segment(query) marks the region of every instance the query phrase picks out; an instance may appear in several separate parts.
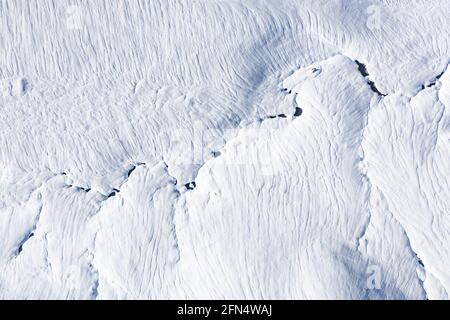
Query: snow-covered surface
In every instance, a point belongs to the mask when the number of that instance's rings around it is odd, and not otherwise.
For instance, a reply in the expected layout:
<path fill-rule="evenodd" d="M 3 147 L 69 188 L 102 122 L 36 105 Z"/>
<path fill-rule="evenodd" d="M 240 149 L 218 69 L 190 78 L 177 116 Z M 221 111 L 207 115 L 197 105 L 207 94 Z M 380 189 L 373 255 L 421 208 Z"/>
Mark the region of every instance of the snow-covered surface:
<path fill-rule="evenodd" d="M 0 298 L 77 299 L 162 299 L 166 298 L 215 299 L 309 299 L 318 298 L 359 299 L 450 299 L 450 12 L 450 0 L 304 0 L 135 0 L 119 1 L 2 0 L 0 8 Z"/>

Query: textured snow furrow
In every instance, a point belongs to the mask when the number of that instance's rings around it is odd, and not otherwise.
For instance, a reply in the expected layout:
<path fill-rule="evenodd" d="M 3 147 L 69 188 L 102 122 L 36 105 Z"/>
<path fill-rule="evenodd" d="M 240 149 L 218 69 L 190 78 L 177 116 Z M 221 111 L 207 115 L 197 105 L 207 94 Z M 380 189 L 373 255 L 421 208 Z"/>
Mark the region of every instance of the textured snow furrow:
<path fill-rule="evenodd" d="M 245 298 L 433 299 L 449 298 L 450 188 L 450 96 L 448 0 L 381 1 L 165 0 L 141 0 L 95 1 L 50 0 L 4 1 L 0 3 L 0 201 L 0 298 L 78 299 Z"/>
<path fill-rule="evenodd" d="M 388 229 L 398 229 L 397 234 L 400 234 L 399 240 L 406 243 L 409 253 L 404 254 L 404 250 L 400 250 L 398 259 L 406 259 L 402 255 L 408 256 L 408 262 L 409 266 L 402 272 L 410 277 L 415 265 L 416 271 L 423 294 L 419 296 L 415 296 L 413 292 L 410 297 L 407 289 L 401 296 L 396 295 L 384 297 L 392 299 L 407 298 L 413 299 L 421 297 L 421 298 L 428 299 L 424 282 L 425 277 L 421 274 L 426 271 L 424 266 L 417 254 L 412 247 L 409 237 L 401 224 L 395 218 L 389 209 L 383 194 L 378 188 L 373 186 L 367 174 L 367 165 L 364 150 L 362 146 L 362 155 L 360 163 L 360 171 L 370 185 L 370 202 L 369 217 L 362 233 L 358 238 L 358 250 L 364 255 L 370 257 L 370 247 L 378 245 L 377 242 L 379 237 L 376 233 L 372 235 L 372 228 L 378 229 L 381 220 L 388 225 Z M 399 279 L 393 278 L 390 283 L 383 284 L 391 286 L 397 282 L 401 283 Z M 395 267 L 391 265 L 390 269 L 384 269 L 386 273 L 391 274 Z M 372 265 L 378 271 L 379 265 Z M 368 119 L 366 119 L 365 129 L 368 125 Z M 418 293 L 421 291 L 416 288 L 413 290 Z M 387 229 L 382 232 L 387 234 Z M 411 258 L 415 259 L 412 263 Z M 390 262 L 384 262 L 386 265 Z M 386 249 L 384 249 L 381 257 Z M 379 288 L 382 288 L 380 283 Z"/>
<path fill-rule="evenodd" d="M 421 298 L 425 299 L 427 296 L 426 290 L 423 284 L 424 275 L 423 274 L 425 270 L 416 253 L 411 246 L 408 236 L 399 222 L 393 216 L 389 209 L 384 196 L 380 190 L 375 187 L 371 192 L 371 221 L 366 230 L 365 236 L 361 238 L 359 249 L 363 255 L 373 259 L 373 252 L 378 250 L 382 251 L 377 254 L 377 261 L 373 261 L 375 270 L 383 263 L 384 282 L 379 286 L 393 286 L 396 291 L 395 284 L 403 288 L 403 293 L 400 295 L 387 296 L 386 298 L 391 298 L 395 299 L 404 298 L 414 299 Z M 386 236 L 392 237 L 395 233 L 396 240 L 391 243 L 385 241 Z M 402 265 L 394 266 L 402 260 Z"/>
<path fill-rule="evenodd" d="M 446 246 L 448 234 L 447 229 L 449 222 L 444 213 L 449 204 L 444 195 L 443 190 L 448 190 L 448 182 L 440 176 L 446 171 L 436 167 L 443 168 L 440 162 L 447 158 L 448 147 L 443 147 L 438 138 L 438 134 L 444 111 L 443 105 L 437 100 L 438 92 L 433 88 L 427 88 L 409 101 L 399 97 L 391 97 L 372 109 L 369 118 L 369 125 L 366 131 L 365 142 L 368 158 L 368 174 L 372 180 L 384 193 L 394 216 L 404 228 L 410 239 L 411 244 L 425 265 L 429 268 L 435 279 L 441 282 L 442 289 L 438 287 L 431 287 L 425 278 L 425 284 L 429 298 L 444 297 L 438 293 L 443 291 L 448 291 L 446 281 L 441 279 L 440 263 L 445 264 L 447 259 Z M 382 123 L 387 121 L 403 123 L 395 131 L 389 132 L 389 127 L 384 126 L 384 131 L 376 134 L 373 128 L 377 128 Z M 402 182 L 406 185 L 401 189 L 386 182 L 395 179 L 404 180 L 406 176 L 412 178 L 409 182 Z M 383 137 L 391 134 L 394 139 L 390 139 L 391 146 L 384 146 Z M 393 157 L 389 164 L 397 164 L 393 167 L 386 166 L 386 157 Z M 380 172 L 380 161 L 378 157 L 383 154 L 383 168 Z M 442 214 L 426 215 L 429 211 Z M 399 209 L 401 205 L 408 209 Z M 429 237 L 434 239 L 430 242 Z M 376 172 L 371 170 L 376 168 Z"/>
<path fill-rule="evenodd" d="M 297 132 L 293 131 L 295 126 L 296 127 L 303 131 L 309 127 L 308 122 L 316 120 L 310 116 L 306 116 L 309 108 L 305 107 L 305 113 L 299 118 L 294 120 L 288 124 L 287 128 L 293 128 L 289 130 L 282 128 L 284 127 L 281 123 L 288 120 L 281 119 L 273 120 L 273 125 L 269 126 L 269 122 L 265 122 L 261 125 L 269 128 L 267 129 L 278 129 L 273 132 L 268 131 L 269 136 L 264 135 L 260 137 L 261 133 L 260 131 L 257 139 L 267 139 L 267 137 L 271 136 L 270 141 L 282 141 L 285 139 L 277 139 L 278 137 L 293 136 L 297 138 L 293 141 L 303 141 L 303 143 L 288 147 L 288 150 L 279 150 L 283 155 L 278 159 L 282 161 L 274 161 L 277 159 L 270 158 L 270 164 L 278 164 L 277 168 L 270 168 L 273 169 L 279 169 L 271 172 L 265 172 L 269 174 L 265 179 L 261 180 L 261 176 L 257 174 L 255 175 L 259 170 L 268 170 L 264 168 L 264 164 L 257 161 L 251 162 L 252 161 L 243 162 L 238 159 L 233 159 L 233 157 L 238 156 L 240 157 L 245 154 L 252 155 L 257 150 L 252 150 L 253 146 L 250 150 L 243 153 L 239 149 L 245 150 L 246 146 L 251 139 L 258 131 L 253 131 L 250 129 L 242 130 L 236 139 L 229 143 L 223 152 L 221 150 L 221 156 L 208 162 L 200 171 L 197 180 L 196 178 L 197 185 L 196 189 L 186 195 L 187 204 L 186 205 L 188 212 L 188 223 L 192 225 L 191 227 L 182 229 L 179 233 L 179 238 L 182 239 L 188 236 L 187 234 L 192 234 L 188 237 L 193 237 L 195 233 L 196 228 L 201 228 L 206 231 L 210 228 L 205 227 L 206 220 L 198 217 L 197 214 L 202 214 L 203 210 L 201 210 L 203 201 L 207 201 L 207 208 L 211 206 L 212 208 L 206 211 L 218 216 L 214 219 L 222 222 L 233 225 L 234 232 L 237 236 L 242 234 L 237 230 L 241 229 L 245 233 L 241 236 L 250 235 L 253 233 L 247 233 L 243 230 L 247 229 L 243 226 L 249 226 L 249 230 L 254 229 L 254 224 L 251 213 L 252 209 L 247 207 L 246 202 L 239 202 L 239 204 L 232 203 L 238 199 L 231 195 L 238 193 L 245 194 L 244 199 L 257 197 L 258 201 L 254 202 L 257 203 L 262 201 L 262 205 L 266 205 L 264 200 L 269 200 L 263 196 L 270 194 L 269 190 L 273 188 L 268 187 L 271 185 L 275 187 L 284 184 L 282 183 L 273 183 L 277 181 L 283 181 L 282 177 L 288 172 L 290 172 L 290 175 L 284 178 L 291 182 L 298 181 L 295 174 L 291 174 L 298 171 L 291 167 L 289 171 L 284 170 L 284 166 L 290 166 L 288 165 L 296 162 L 286 159 L 298 153 L 298 149 L 296 152 L 287 151 L 292 147 L 295 149 L 300 148 L 310 139 L 304 138 L 296 137 L 301 131 Z M 252 258 L 244 259 L 248 265 L 246 267 L 256 271 L 249 274 L 247 280 L 244 282 L 245 286 L 234 284 L 231 281 L 226 288 L 222 287 L 220 292 L 216 287 L 214 291 L 216 293 L 215 297 L 220 297 L 227 296 L 233 292 L 233 287 L 237 285 L 235 292 L 241 292 L 237 295 L 233 295 L 233 297 L 245 297 L 249 298 L 264 297 L 278 297 L 273 293 L 290 292 L 295 296 L 296 294 L 300 294 L 300 296 L 306 297 L 305 293 L 301 294 L 301 289 L 296 287 L 296 282 L 291 283 L 289 286 L 287 281 L 284 288 L 277 286 L 283 283 L 282 282 L 278 284 L 270 282 L 272 270 L 277 269 L 272 269 L 277 264 L 281 267 L 290 269 L 289 265 L 295 261 L 295 252 L 288 253 L 284 251 L 286 255 L 285 259 L 279 260 L 275 259 L 273 263 L 269 263 L 274 266 L 265 272 L 262 271 L 265 269 L 259 269 L 264 265 L 255 264 L 256 261 L 261 261 L 258 259 L 263 259 L 264 254 L 255 261 L 256 256 L 254 255 L 261 251 L 263 244 L 269 244 L 271 239 L 276 243 L 272 243 L 275 249 L 281 243 L 270 234 L 279 234 L 280 230 L 287 230 L 288 233 L 297 231 L 291 227 L 286 229 L 282 228 L 277 231 L 271 228 L 270 227 L 271 232 L 264 232 L 264 235 L 267 235 L 268 239 L 264 240 L 251 240 L 250 243 L 259 243 L 263 241 L 260 246 L 251 248 L 256 252 L 251 254 Z M 185 252 L 186 256 L 187 257 L 195 255 L 199 261 L 195 263 L 195 267 L 190 267 L 193 262 L 186 262 L 185 258 L 181 257 L 180 263 L 184 268 L 188 268 L 184 265 L 187 263 L 192 270 L 196 270 L 194 274 L 201 274 L 206 265 L 212 264 L 217 265 L 213 261 L 209 261 L 209 259 L 214 259 L 214 255 L 208 255 L 209 250 L 215 251 L 219 249 L 224 258 L 225 257 L 229 254 L 227 251 L 219 247 L 223 240 L 217 239 L 220 234 L 213 234 L 209 235 L 202 235 L 207 238 L 201 242 L 211 243 L 213 247 L 212 248 L 200 246 L 195 249 L 195 254 L 188 254 L 193 249 L 189 248 L 182 248 L 182 252 Z M 272 218 L 268 217 L 261 221 L 262 224 L 258 224 L 258 228 L 268 228 L 272 225 L 279 225 L 276 222 L 279 210 L 283 210 L 279 213 L 285 212 L 278 218 L 282 219 L 286 212 L 283 211 L 287 209 L 280 203 L 277 204 L 280 206 L 278 210 L 271 204 L 272 215 L 271 213 Z M 252 185 L 244 184 L 249 190 L 247 191 L 237 184 L 231 187 L 226 185 L 225 181 L 229 181 L 228 179 L 222 178 L 222 174 L 234 176 L 233 181 L 243 175 L 243 177 L 238 180 L 243 179 L 243 181 L 252 181 Z M 206 274 L 197 276 L 204 279 L 206 288 L 207 291 L 210 286 L 208 283 L 213 283 L 219 279 L 224 277 L 221 273 L 226 271 L 221 271 L 221 269 L 217 269 L 213 275 L 208 275 Z M 325 65 L 332 70 L 327 70 L 327 74 L 333 75 L 340 73 L 334 71 L 332 65 L 336 60 L 336 64 L 343 63 L 347 67 L 353 64 L 349 61 L 342 57 L 336 57 Z M 249 193 L 253 188 L 258 188 L 259 182 L 257 181 L 265 181 L 264 186 L 271 181 L 273 182 L 266 187 L 270 188 L 265 192 L 259 191 L 255 193 Z M 226 270 L 230 269 L 234 270 L 237 268 L 236 272 L 241 275 L 242 271 L 238 271 L 241 266 L 232 264 L 234 260 L 227 260 L 226 257 L 224 261 L 228 261 L 227 264 Z M 229 243 L 229 245 L 233 246 L 234 249 L 230 250 L 234 255 L 238 255 L 238 258 L 242 253 L 243 247 L 234 247 L 233 242 Z M 320 111 L 317 115 L 319 116 L 318 120 L 322 119 L 322 124 L 324 119 L 330 119 L 330 116 L 324 112 L 321 115 Z M 355 246 L 356 234 L 353 239 L 348 241 L 348 246 Z M 235 215 L 242 210 L 249 210 L 245 216 Z M 286 281 L 290 277 L 295 277 L 292 269 L 286 276 Z M 285 203 L 298 203 L 299 199 L 294 200 L 295 196 Z M 368 89 L 366 92 L 368 101 L 367 99 L 366 105 L 369 105 L 370 95 Z M 303 193 L 306 197 L 316 193 L 311 190 L 310 192 Z M 194 248 L 197 247 L 195 237 L 194 240 L 190 240 L 189 243 L 194 244 Z M 267 226 L 267 222 L 262 222 L 269 218 L 269 221 L 275 219 L 272 223 Z M 309 96 L 299 92 L 300 98 L 305 98 Z M 355 76 L 355 82 L 359 81 L 363 84 L 363 80 Z M 211 189 L 211 187 L 205 189 L 205 186 L 210 186 L 218 184 L 220 185 Z M 218 197 L 222 200 L 219 202 L 216 201 L 212 202 L 213 199 Z M 337 183 L 343 183 L 344 178 L 336 180 Z M 356 65 L 349 69 L 353 69 L 356 76 Z M 319 146 L 322 144 L 318 142 L 311 144 L 313 145 Z M 293 196 L 292 192 L 296 192 L 287 189 L 286 191 Z M 247 141 L 242 147 L 238 147 L 243 144 L 239 141 Z M 230 194 L 230 198 L 224 199 L 224 196 Z M 308 224 L 307 221 L 303 221 L 305 228 Z M 333 217 L 331 216 L 327 219 L 336 219 L 337 216 Z M 310 247 L 300 245 L 299 248 L 305 248 Z M 186 243 L 186 241 L 179 240 L 181 244 Z M 312 180 L 309 176 L 309 179 L 301 179 L 305 181 Z M 228 214 L 232 214 L 234 217 L 227 217 Z M 328 232 L 320 232 L 325 236 Z M 251 163 L 254 165 L 245 165 L 245 163 Z M 248 177 L 247 175 L 253 172 L 252 176 Z M 243 257 L 248 255 L 251 252 L 247 252 Z M 315 113 L 313 108 L 309 112 Z M 346 130 L 344 125 L 341 130 Z M 301 161 L 301 156 L 296 160 Z M 211 285 L 211 290 L 216 286 Z M 227 295 L 226 290 L 231 290 Z M 329 79 L 329 83 L 333 83 L 333 81 Z M 345 87 L 346 81 L 341 87 Z M 359 88 L 365 88 L 362 84 Z M 237 243 L 242 243 L 237 239 L 236 239 Z M 340 196 L 335 193 L 336 198 Z M 273 148 L 275 145 L 270 142 Z M 318 205 L 322 202 L 317 202 L 316 205 Z M 307 127 L 302 127 L 306 123 Z M 272 138 L 272 134 L 277 136 Z M 207 176 L 211 174 L 211 179 Z M 310 234 L 306 230 L 305 234 Z M 347 234 L 344 230 L 342 234 Z M 327 245 L 331 245 L 331 240 Z M 330 296 L 329 291 L 326 295 Z M 314 219 L 313 217 L 309 217 L 309 219 Z M 305 164 L 303 167 L 308 168 Z M 338 201 L 344 202 L 343 199 Z M 253 200 L 249 202 L 253 204 Z M 305 203 L 309 203 L 309 201 L 305 201 Z M 192 232 L 188 230 L 194 229 Z M 308 241 L 305 237 L 304 241 Z M 188 272 L 192 276 L 192 272 Z M 238 188 L 238 191 L 233 189 Z M 232 207 L 225 206 L 226 204 Z M 239 258 L 235 261 L 240 261 Z M 336 120 L 340 119 L 338 116 Z M 228 160 L 229 165 L 226 164 Z M 306 210 L 305 214 L 308 216 Z M 288 219 L 289 215 L 285 217 Z M 255 291 L 256 287 L 259 289 Z M 197 297 L 204 297 L 201 295 Z M 276 125 L 277 122 L 280 126 Z M 237 147 L 238 150 L 234 151 Z M 339 245 L 335 248 L 338 249 Z M 255 144 L 256 147 L 259 144 Z M 284 146 L 285 149 L 288 146 Z M 231 165 L 233 162 L 235 165 Z M 213 181 L 217 181 L 214 184 Z M 328 201 L 322 201 L 325 203 Z M 270 253 L 274 255 L 274 252 Z M 274 151 L 272 150 L 272 155 Z M 219 206 L 215 208 L 216 205 Z M 353 77 L 351 77 L 352 81 Z M 349 105 L 351 105 L 351 101 Z M 287 237 L 286 241 L 288 241 Z"/>
<path fill-rule="evenodd" d="M 166 207 L 168 198 L 174 206 L 179 193 L 174 186 L 174 180 L 168 176 L 161 178 L 160 173 L 167 172 L 165 165 L 161 164 L 153 168 L 138 167 L 132 177 L 122 189 L 120 195 L 109 200 L 102 209 L 100 213 L 96 215 L 94 224 L 98 230 L 95 242 L 94 263 L 99 274 L 98 298 L 120 297 L 125 298 L 142 298 L 151 295 L 155 298 L 163 294 L 167 294 L 167 286 L 171 285 L 170 281 L 173 277 L 173 272 L 169 271 L 175 267 L 179 255 L 177 239 L 173 222 L 173 210 Z M 128 214 L 135 211 L 137 215 L 130 215 L 126 222 L 119 225 L 115 223 L 124 214 Z M 135 197 L 147 199 L 142 205 L 136 206 Z M 123 234 L 127 234 L 131 231 L 129 243 L 123 243 Z M 109 237 L 111 232 L 118 241 L 110 242 Z M 156 183 L 149 189 L 148 182 L 156 179 Z M 134 268 L 128 270 L 128 263 L 133 261 Z M 134 260 L 139 259 L 140 263 Z"/>

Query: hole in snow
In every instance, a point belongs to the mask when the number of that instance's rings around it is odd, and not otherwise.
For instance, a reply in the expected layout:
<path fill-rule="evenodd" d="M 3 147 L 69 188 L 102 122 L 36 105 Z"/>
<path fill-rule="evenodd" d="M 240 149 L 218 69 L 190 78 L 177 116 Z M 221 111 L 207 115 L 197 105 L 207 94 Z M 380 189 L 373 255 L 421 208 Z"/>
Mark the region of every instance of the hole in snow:
<path fill-rule="evenodd" d="M 424 268 L 425 267 L 423 261 L 419 258 L 418 257 L 418 262 L 420 266 Z"/>
<path fill-rule="evenodd" d="M 34 236 L 34 233 L 32 232 L 30 232 L 20 243 L 16 253 L 16 256 L 20 254 L 23 250 L 23 246 L 30 238 Z"/>
<path fill-rule="evenodd" d="M 132 172 L 136 169 L 136 166 L 132 166 L 134 167 L 131 167 L 131 170 L 130 168 L 127 174 L 128 178 L 130 176 Z"/>
<path fill-rule="evenodd" d="M 114 197 L 116 195 L 116 191 L 114 191 L 110 193 L 107 197 L 108 198 Z"/>
<path fill-rule="evenodd" d="M 196 186 L 196 183 L 194 182 L 190 182 L 186 184 L 185 183 L 185 187 L 189 190 L 193 190 Z"/>
<path fill-rule="evenodd" d="M 362 63 L 357 60 L 355 60 L 356 65 L 357 63 L 358 69 L 358 70 L 365 79 L 366 77 L 366 80 L 372 91 L 373 91 L 379 95 L 384 96 L 386 96 L 386 94 L 381 93 L 377 88 L 375 84 L 372 80 L 369 79 L 369 73 L 368 73 L 366 65 Z"/>
<path fill-rule="evenodd" d="M 298 117 L 302 115 L 303 111 L 300 107 L 296 107 L 295 110 L 294 117 Z"/>

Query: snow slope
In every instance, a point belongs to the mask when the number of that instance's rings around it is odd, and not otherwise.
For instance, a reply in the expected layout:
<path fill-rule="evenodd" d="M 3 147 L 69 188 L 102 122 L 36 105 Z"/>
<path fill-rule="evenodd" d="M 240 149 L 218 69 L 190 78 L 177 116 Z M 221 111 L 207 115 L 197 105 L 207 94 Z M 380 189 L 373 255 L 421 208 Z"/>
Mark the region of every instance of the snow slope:
<path fill-rule="evenodd" d="M 210 299 L 449 299 L 450 285 L 450 5 L 449 0 L 307 0 L 303 1 L 247 0 L 121 0 L 115 1 L 1 0 L 0 9 L 0 298 L 75 299 L 160 299 L 169 298 Z"/>

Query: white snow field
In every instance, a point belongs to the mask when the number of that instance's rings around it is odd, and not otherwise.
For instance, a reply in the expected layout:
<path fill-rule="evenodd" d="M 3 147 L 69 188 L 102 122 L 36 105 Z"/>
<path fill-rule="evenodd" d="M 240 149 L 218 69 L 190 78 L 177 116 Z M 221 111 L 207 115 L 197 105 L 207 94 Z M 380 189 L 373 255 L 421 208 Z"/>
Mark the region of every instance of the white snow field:
<path fill-rule="evenodd" d="M 450 0 L 130 0 L 0 0 L 0 299 L 450 299 Z"/>

